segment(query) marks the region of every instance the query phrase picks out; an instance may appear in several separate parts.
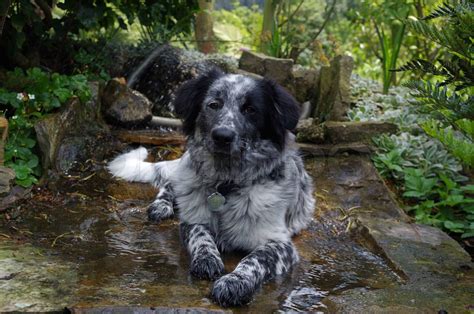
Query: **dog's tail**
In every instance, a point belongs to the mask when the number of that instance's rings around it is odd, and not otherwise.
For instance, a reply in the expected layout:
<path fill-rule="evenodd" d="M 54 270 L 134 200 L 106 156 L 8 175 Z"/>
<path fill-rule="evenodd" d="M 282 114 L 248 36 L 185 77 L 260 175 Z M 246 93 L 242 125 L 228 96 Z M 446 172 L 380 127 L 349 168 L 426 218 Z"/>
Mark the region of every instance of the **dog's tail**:
<path fill-rule="evenodd" d="M 120 155 L 110 162 L 107 167 L 109 171 L 113 176 L 121 178 L 130 181 L 149 183 L 155 182 L 157 173 L 155 167 L 154 163 L 147 162 L 143 161 L 147 158 L 147 151 L 144 147 L 140 147 L 127 153 Z"/>

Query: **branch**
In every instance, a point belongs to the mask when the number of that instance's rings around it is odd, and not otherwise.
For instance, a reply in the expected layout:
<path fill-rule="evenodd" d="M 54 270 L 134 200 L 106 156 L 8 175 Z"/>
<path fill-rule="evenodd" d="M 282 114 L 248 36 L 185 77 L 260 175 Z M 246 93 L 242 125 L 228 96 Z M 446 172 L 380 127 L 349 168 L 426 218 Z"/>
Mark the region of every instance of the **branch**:
<path fill-rule="evenodd" d="M 337 0 L 333 0 L 333 1 L 325 19 L 323 23 L 318 31 L 307 43 L 300 51 L 304 51 L 306 49 L 314 42 L 324 29 L 330 18 L 334 10 Z"/>
<path fill-rule="evenodd" d="M 43 12 L 45 16 L 45 22 L 48 27 L 52 25 L 52 8 L 43 0 L 35 0 L 32 2 L 35 2 Z"/>
<path fill-rule="evenodd" d="M 302 5 L 303 4 L 305 0 L 301 0 L 296 9 L 292 12 L 288 18 L 281 23 L 280 24 L 279 26 L 281 27 L 292 19 L 299 10 Z"/>
<path fill-rule="evenodd" d="M 4 24 L 6 20 L 11 2 L 11 0 L 6 0 L 2 5 L 2 7 L 0 7 L 0 38 L 1 38 L 3 30 Z"/>

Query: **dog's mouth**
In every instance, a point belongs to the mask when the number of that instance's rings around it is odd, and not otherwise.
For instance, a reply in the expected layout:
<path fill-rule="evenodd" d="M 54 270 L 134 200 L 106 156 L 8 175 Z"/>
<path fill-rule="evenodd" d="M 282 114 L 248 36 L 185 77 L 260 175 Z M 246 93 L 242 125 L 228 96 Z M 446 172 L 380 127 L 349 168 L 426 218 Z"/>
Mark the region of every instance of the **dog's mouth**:
<path fill-rule="evenodd" d="M 239 146 L 234 143 L 224 144 L 220 143 L 216 143 L 214 142 L 212 146 L 212 153 L 218 157 L 220 156 L 223 157 L 229 157 L 236 154 L 240 152 L 240 151 L 238 147 Z"/>
<path fill-rule="evenodd" d="M 240 156 L 243 152 L 247 150 L 249 145 L 247 141 L 243 139 L 229 143 L 221 143 L 213 141 L 210 141 L 208 144 L 209 151 L 217 158 L 228 158 L 232 156 Z"/>

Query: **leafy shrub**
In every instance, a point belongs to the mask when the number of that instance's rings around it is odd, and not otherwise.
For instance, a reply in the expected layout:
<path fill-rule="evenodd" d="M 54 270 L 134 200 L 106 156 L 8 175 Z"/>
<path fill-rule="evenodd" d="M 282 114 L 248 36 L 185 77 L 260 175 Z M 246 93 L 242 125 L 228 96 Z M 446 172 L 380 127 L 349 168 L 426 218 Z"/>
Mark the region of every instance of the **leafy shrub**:
<path fill-rule="evenodd" d="M 72 0 L 56 1 L 41 1 L 39 6 L 35 1 L 21 0 L 6 1 L 12 4 L 4 9 L 4 4 L 0 5 L 0 16 L 6 16 L 0 47 L 0 60 L 4 66 L 19 65 L 26 68 L 35 64 L 39 64 L 39 60 L 48 57 L 48 51 L 57 51 L 58 44 L 63 49 L 73 50 L 74 46 L 70 43 L 83 39 L 113 38 L 119 31 L 130 30 L 132 24 L 138 24 L 142 40 L 152 42 L 168 42 L 172 37 L 191 33 L 194 16 L 198 8 L 197 0 L 169 0 L 131 1 L 109 0 L 79 1 Z"/>
<path fill-rule="evenodd" d="M 347 115 L 348 119 L 352 121 L 385 121 L 397 124 L 400 130 L 408 132 L 417 133 L 421 131 L 419 124 L 427 120 L 427 116 L 417 110 L 417 106 L 412 103 L 413 99 L 408 88 L 402 86 L 392 87 L 389 94 L 382 94 L 377 91 L 381 88 L 377 82 L 362 78 L 356 74 L 351 77 L 352 97 L 355 101 L 353 106 L 348 110 Z"/>
<path fill-rule="evenodd" d="M 281 58 L 290 58 L 298 62 L 299 55 L 306 54 L 312 55 L 322 51 L 321 42 L 317 40 L 322 33 L 334 12 L 337 0 L 328 1 L 324 8 L 324 1 L 314 0 L 306 1 L 302 0 L 297 2 L 287 1 L 265 1 L 262 32 L 260 36 L 260 51 L 268 55 Z M 309 59 L 307 55 L 304 59 Z"/>
<path fill-rule="evenodd" d="M 421 171 L 426 178 L 445 176 L 457 182 L 466 181 L 466 178 L 458 173 L 463 169 L 458 160 L 451 155 L 440 143 L 423 134 L 419 135 L 413 135 L 407 132 L 403 132 L 398 135 L 382 135 L 373 139 L 378 149 L 378 153 L 374 158 L 374 163 L 382 175 L 399 180 L 403 180 L 406 174 L 405 168 L 413 168 Z"/>
<path fill-rule="evenodd" d="M 83 102 L 88 100 L 91 96 L 86 77 L 82 75 L 66 76 L 55 73 L 50 74 L 37 68 L 30 69 L 25 72 L 19 68 L 7 73 L 0 88 L 0 104 L 4 105 L 3 113 L 9 120 L 9 135 L 5 149 L 5 164 L 16 171 L 16 183 L 22 186 L 27 187 L 37 182 L 37 178 L 41 175 L 41 170 L 39 160 L 36 154 L 37 145 L 34 129 L 34 123 L 40 119 L 43 115 L 56 109 L 73 97 L 78 97 Z"/>
<path fill-rule="evenodd" d="M 418 222 L 433 225 L 451 232 L 460 233 L 463 238 L 474 236 L 474 199 L 472 195 L 474 191 L 474 185 L 460 185 L 468 179 L 460 174 L 462 166 L 440 143 L 423 134 L 416 136 L 404 132 L 398 135 L 382 135 L 374 140 L 379 152 L 373 158 L 375 166 L 384 177 L 394 180 L 400 187 L 400 193 L 407 203 L 406 210 L 413 213 Z"/>

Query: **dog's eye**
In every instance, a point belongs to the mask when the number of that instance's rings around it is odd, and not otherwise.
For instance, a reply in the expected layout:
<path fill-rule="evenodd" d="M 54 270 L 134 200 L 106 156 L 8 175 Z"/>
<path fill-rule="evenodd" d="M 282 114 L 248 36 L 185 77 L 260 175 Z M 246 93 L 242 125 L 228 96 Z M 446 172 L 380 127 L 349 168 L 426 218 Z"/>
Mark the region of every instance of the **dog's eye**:
<path fill-rule="evenodd" d="M 211 102 L 208 104 L 208 108 L 209 107 L 214 110 L 217 110 L 221 108 L 223 106 L 218 102 Z"/>
<path fill-rule="evenodd" d="M 242 113 L 252 115 L 256 113 L 256 109 L 253 107 L 249 105 L 245 105 L 242 109 Z"/>

